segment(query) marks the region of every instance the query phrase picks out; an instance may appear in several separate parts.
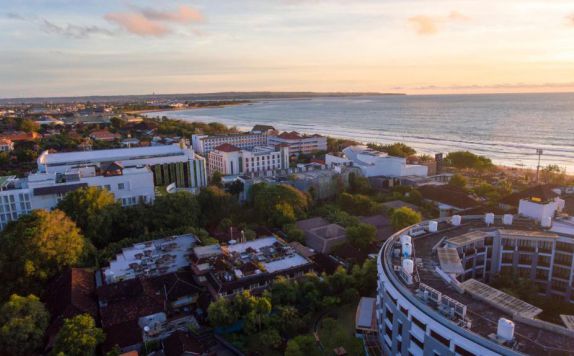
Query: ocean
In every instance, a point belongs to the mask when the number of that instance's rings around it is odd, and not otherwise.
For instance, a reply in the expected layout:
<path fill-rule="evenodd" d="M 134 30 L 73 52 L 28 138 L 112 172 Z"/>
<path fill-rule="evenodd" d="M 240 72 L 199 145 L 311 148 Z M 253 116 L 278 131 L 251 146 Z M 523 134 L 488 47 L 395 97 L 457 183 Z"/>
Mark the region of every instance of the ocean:
<path fill-rule="evenodd" d="M 281 130 L 294 130 L 306 133 L 317 133 L 364 142 L 388 143 L 403 142 L 415 148 L 418 152 L 430 154 L 460 150 L 466 150 L 489 157 L 497 164 L 522 167 L 536 167 L 538 159 L 536 149 L 543 149 L 542 165 L 556 164 L 567 169 L 568 174 L 574 174 L 574 93 L 558 93 L 554 94 L 508 94 L 374 96 L 277 100 L 262 100 L 249 104 L 225 107 L 148 113 L 148 117 L 165 116 L 171 118 L 191 121 L 218 122 L 248 130 L 255 124 L 267 124 Z"/>

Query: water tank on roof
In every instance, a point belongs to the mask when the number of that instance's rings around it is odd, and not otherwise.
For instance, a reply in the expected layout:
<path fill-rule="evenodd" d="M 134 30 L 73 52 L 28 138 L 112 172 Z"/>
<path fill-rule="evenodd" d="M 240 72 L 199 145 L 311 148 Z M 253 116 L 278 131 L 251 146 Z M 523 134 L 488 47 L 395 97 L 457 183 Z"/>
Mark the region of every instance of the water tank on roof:
<path fill-rule="evenodd" d="M 542 227 L 549 228 L 552 226 L 552 218 L 548 216 L 544 217 L 543 216 L 541 223 Z"/>
<path fill-rule="evenodd" d="M 488 225 L 494 224 L 495 215 L 492 213 L 488 213 L 486 214 L 485 215 L 485 223 Z"/>
<path fill-rule="evenodd" d="M 429 224 L 429 232 L 433 233 L 438 231 L 438 222 L 434 221 L 430 221 Z"/>
<path fill-rule="evenodd" d="M 406 242 L 401 244 L 402 248 L 402 256 L 405 258 L 407 258 L 411 256 L 412 252 L 412 243 L 408 242 Z"/>
<path fill-rule="evenodd" d="M 401 244 L 403 244 L 407 242 L 410 243 L 412 243 L 412 238 L 408 235 L 402 235 L 401 234 L 400 239 Z"/>
<path fill-rule="evenodd" d="M 513 221 L 513 215 L 511 214 L 505 214 L 503 217 L 503 224 L 506 225 L 512 225 Z"/>
<path fill-rule="evenodd" d="M 512 341 L 514 337 L 514 333 L 515 325 L 512 321 L 505 318 L 500 318 L 498 322 L 497 332 L 497 336 L 501 339 L 508 341 Z"/>
<path fill-rule="evenodd" d="M 412 259 L 406 258 L 408 259 L 403 259 L 402 264 L 403 271 L 408 275 L 412 275 L 414 271 L 414 263 Z"/>
<path fill-rule="evenodd" d="M 452 225 L 457 226 L 459 226 L 461 224 L 462 218 L 460 215 L 453 215 L 451 219 L 451 221 Z"/>

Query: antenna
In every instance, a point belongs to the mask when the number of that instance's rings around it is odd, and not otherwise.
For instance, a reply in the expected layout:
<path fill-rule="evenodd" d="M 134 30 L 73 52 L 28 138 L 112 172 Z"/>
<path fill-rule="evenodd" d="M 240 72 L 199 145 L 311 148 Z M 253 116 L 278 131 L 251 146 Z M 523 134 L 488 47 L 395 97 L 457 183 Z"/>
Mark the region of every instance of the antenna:
<path fill-rule="evenodd" d="M 536 181 L 538 184 L 539 180 L 539 176 L 541 165 L 541 157 L 543 153 L 543 150 L 541 149 L 536 149 L 536 153 L 538 156 L 538 161 L 536 177 Z"/>

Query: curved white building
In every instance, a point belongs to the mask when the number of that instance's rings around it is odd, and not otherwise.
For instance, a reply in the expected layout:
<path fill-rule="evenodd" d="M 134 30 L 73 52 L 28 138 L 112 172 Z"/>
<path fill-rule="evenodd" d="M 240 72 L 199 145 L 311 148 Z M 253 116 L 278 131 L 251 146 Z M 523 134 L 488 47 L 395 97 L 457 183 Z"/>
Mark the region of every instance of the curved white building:
<path fill-rule="evenodd" d="M 531 220 L 496 217 L 466 216 L 453 224 L 451 218 L 417 224 L 396 233 L 385 242 L 378 256 L 377 320 L 379 341 L 385 355 L 504 355 L 531 354 L 535 355 L 568 354 L 574 350 L 574 331 L 563 326 L 542 321 L 536 318 L 543 310 L 487 285 L 492 277 L 501 272 L 511 271 L 534 280 L 542 293 L 573 301 L 574 297 L 574 229 L 559 233 L 541 229 Z M 412 250 L 406 255 L 403 246 L 410 240 L 403 235 L 412 236 Z"/>

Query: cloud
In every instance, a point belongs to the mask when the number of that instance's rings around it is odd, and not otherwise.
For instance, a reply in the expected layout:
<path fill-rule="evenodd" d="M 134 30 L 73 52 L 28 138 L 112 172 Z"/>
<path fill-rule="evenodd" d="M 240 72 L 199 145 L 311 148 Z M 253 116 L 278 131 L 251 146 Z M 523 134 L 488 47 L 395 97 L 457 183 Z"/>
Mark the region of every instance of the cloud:
<path fill-rule="evenodd" d="M 423 35 L 429 35 L 438 32 L 438 27 L 436 21 L 432 18 L 428 16 L 422 15 L 418 15 L 408 19 L 410 23 L 414 25 L 417 33 Z"/>
<path fill-rule="evenodd" d="M 96 26 L 81 26 L 70 24 L 64 26 L 58 25 L 45 19 L 41 19 L 41 25 L 43 30 L 47 33 L 51 33 L 73 38 L 85 38 L 91 35 L 96 34 L 113 35 L 112 31 Z"/>
<path fill-rule="evenodd" d="M 569 16 L 567 16 L 568 25 L 569 24 L 570 26 L 574 26 L 574 14 L 573 14 Z"/>
<path fill-rule="evenodd" d="M 129 32 L 142 36 L 154 36 L 159 37 L 167 34 L 172 31 L 163 24 L 150 20 L 141 14 L 135 13 L 110 13 L 105 15 L 105 19 L 120 26 L 122 28 Z"/>
<path fill-rule="evenodd" d="M 105 15 L 105 19 L 120 26 L 120 27 L 129 32 L 141 36 L 151 36 L 160 37 L 168 34 L 172 32 L 172 28 L 165 23 L 174 23 L 187 24 L 195 22 L 199 22 L 203 20 L 203 15 L 197 10 L 185 5 L 181 5 L 177 10 L 169 11 L 165 11 L 148 8 L 140 8 L 134 7 L 132 12 L 123 12 L 109 13 Z"/>
<path fill-rule="evenodd" d="M 421 35 L 429 35 L 436 34 L 439 30 L 440 26 L 446 23 L 453 22 L 458 22 L 469 21 L 471 18 L 457 11 L 451 11 L 449 15 L 445 16 L 436 16 L 418 15 L 408 18 L 409 23 L 414 26 L 416 32 Z"/>
<path fill-rule="evenodd" d="M 185 5 L 181 5 L 178 10 L 174 11 L 159 11 L 154 9 L 146 8 L 140 10 L 141 14 L 150 20 L 174 22 L 185 23 L 197 22 L 203 20 L 203 15 L 197 10 Z"/>
<path fill-rule="evenodd" d="M 17 13 L 6 13 L 5 16 L 6 18 L 16 20 L 25 20 L 27 19 L 23 16 Z"/>

